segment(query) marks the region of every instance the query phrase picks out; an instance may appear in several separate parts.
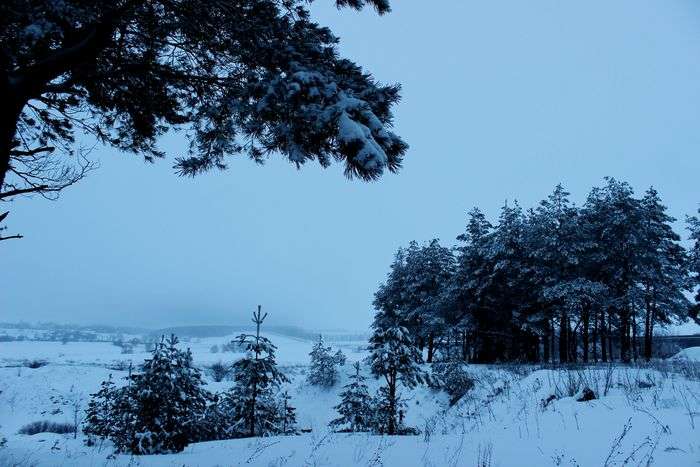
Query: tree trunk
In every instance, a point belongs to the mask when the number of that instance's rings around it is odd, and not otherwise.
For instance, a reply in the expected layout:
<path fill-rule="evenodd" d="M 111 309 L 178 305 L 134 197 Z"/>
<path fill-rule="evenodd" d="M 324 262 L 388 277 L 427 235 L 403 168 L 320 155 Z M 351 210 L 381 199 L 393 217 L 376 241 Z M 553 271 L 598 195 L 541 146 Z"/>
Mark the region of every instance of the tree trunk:
<path fill-rule="evenodd" d="M 597 349 L 598 349 L 599 319 L 598 314 L 594 308 L 593 315 L 593 320 L 594 318 L 593 326 L 592 345 L 593 361 L 597 363 L 598 361 L 598 354 Z"/>
<path fill-rule="evenodd" d="M 571 320 L 569 317 L 568 321 L 569 337 L 569 362 L 576 363 L 577 361 L 577 356 L 578 334 L 578 327 L 580 323 L 577 323 L 576 327 L 572 328 L 571 324 Z"/>
<path fill-rule="evenodd" d="M 648 362 L 651 358 L 651 353 L 650 330 L 650 326 L 651 304 L 648 298 L 645 301 L 645 311 L 644 334 L 644 349 L 643 347 L 644 359 Z"/>
<path fill-rule="evenodd" d="M 607 353 L 606 330 L 605 312 L 605 308 L 601 308 L 601 316 L 599 326 L 599 332 L 601 351 L 601 358 L 602 362 L 608 362 Z"/>
<path fill-rule="evenodd" d="M 397 429 L 396 424 L 397 408 L 396 393 L 396 374 L 391 375 L 387 378 L 388 388 L 388 397 L 387 406 L 389 414 L 388 420 L 387 431 L 387 435 L 392 435 L 396 434 Z"/>
<path fill-rule="evenodd" d="M 560 363 L 568 363 L 568 351 L 569 347 L 568 338 L 568 318 L 565 312 L 562 312 L 560 319 L 559 349 L 559 359 Z"/>
<path fill-rule="evenodd" d="M 434 336 L 432 332 L 431 332 L 428 337 L 428 348 L 427 363 L 432 363 L 433 359 L 434 351 Z"/>
<path fill-rule="evenodd" d="M 0 91 L 0 96 L 4 96 L 9 101 L 3 103 L 0 113 L 0 193 L 5 182 L 6 175 L 10 167 L 10 152 L 13 148 L 13 143 L 17 128 L 17 123 L 26 102 L 23 102 L 19 96 L 19 91 L 10 85 L 8 76 L 4 75 Z"/>
<path fill-rule="evenodd" d="M 549 325 L 550 332 L 551 346 L 550 344 L 551 352 L 551 360 L 553 364 L 554 362 L 555 338 L 555 331 L 554 320 L 552 317 L 550 320 L 550 327 Z"/>
<path fill-rule="evenodd" d="M 545 363 L 549 363 L 550 359 L 550 351 L 551 353 L 550 344 L 550 332 L 551 332 L 549 324 L 549 320 L 545 320 L 544 323 L 543 347 L 543 359 Z"/>
<path fill-rule="evenodd" d="M 589 358 L 589 323 L 590 319 L 589 314 L 589 307 L 584 307 L 582 315 L 582 320 L 583 330 L 582 328 L 583 362 L 588 364 Z"/>
<path fill-rule="evenodd" d="M 656 317 L 656 303 L 655 299 L 652 305 L 650 318 L 649 333 L 649 348 L 648 352 L 649 358 L 650 360 L 653 355 L 653 343 L 654 329 Z"/>
<path fill-rule="evenodd" d="M 13 148 L 13 144 L 20 115 L 26 104 L 44 93 L 47 84 L 59 77 L 82 66 L 92 66 L 102 51 L 109 45 L 116 26 L 120 20 L 138 8 L 143 2 L 133 2 L 111 2 L 116 5 L 106 8 L 104 14 L 93 22 L 84 24 L 80 29 L 73 31 L 73 40 L 51 55 L 12 75 L 5 73 L 0 82 L 0 94 L 3 98 L 0 114 L 0 192 L 2 190 L 10 164 L 10 152 Z"/>
<path fill-rule="evenodd" d="M 606 336 L 607 343 L 608 347 L 608 355 L 610 362 L 614 361 L 613 348 L 612 331 L 612 327 L 610 314 L 609 313 L 608 318 Z"/>
<path fill-rule="evenodd" d="M 468 340 L 467 331 L 465 330 L 463 331 L 462 332 L 462 359 L 465 363 L 468 359 Z"/>
<path fill-rule="evenodd" d="M 620 344 L 620 360 L 624 363 L 630 363 L 630 347 L 629 336 L 630 318 L 629 309 L 622 309 L 621 312 L 619 332 Z"/>

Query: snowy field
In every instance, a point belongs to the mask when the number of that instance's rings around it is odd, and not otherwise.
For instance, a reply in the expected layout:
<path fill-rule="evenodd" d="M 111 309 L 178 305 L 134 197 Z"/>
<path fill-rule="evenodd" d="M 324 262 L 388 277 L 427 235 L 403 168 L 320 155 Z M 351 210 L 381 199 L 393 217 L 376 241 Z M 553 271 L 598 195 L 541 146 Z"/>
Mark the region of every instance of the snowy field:
<path fill-rule="evenodd" d="M 341 347 L 348 357 L 341 382 L 329 391 L 309 386 L 304 379 L 312 342 L 272 334 L 268 335 L 278 347 L 278 362 L 292 381 L 287 388 L 297 409 L 299 427 L 311 431 L 298 436 L 232 440 L 192 444 L 179 454 L 150 456 L 114 456 L 109 445 L 86 447 L 82 435 L 41 433 L 29 436 L 17 433 L 24 424 L 37 421 L 73 422 L 74 407 L 84 408 L 90 395 L 109 374 L 120 381 L 130 360 L 136 365 L 149 355 L 143 346 L 126 355 L 114 344 L 99 342 L 71 343 L 26 341 L 0 343 L 0 432 L 8 441 L 0 451 L 0 465 L 5 466 L 314 466 L 620 466 L 625 465 L 700 466 L 700 348 L 684 350 L 679 357 L 645 367 L 596 367 L 564 369 L 546 369 L 528 366 L 470 366 L 477 386 L 452 408 L 445 394 L 425 387 L 401 391 L 408 404 L 407 424 L 421 430 L 419 436 L 379 436 L 364 434 L 339 434 L 328 431 L 327 423 L 336 416 L 333 406 L 338 403 L 338 392 L 346 381 L 350 363 L 365 358 L 361 342 L 344 342 Z M 218 361 L 233 362 L 240 354 L 229 352 L 211 353 L 212 346 L 227 343 L 230 337 L 192 339 L 182 345 L 192 348 L 195 364 L 202 367 Z M 589 402 L 577 402 L 573 396 L 586 384 L 600 397 Z M 230 380 L 218 383 L 209 380 L 208 390 L 221 391 L 231 386 Z M 24 366 L 27 360 L 42 360 L 47 364 L 34 369 Z M 372 391 L 379 387 L 380 381 L 368 378 Z"/>

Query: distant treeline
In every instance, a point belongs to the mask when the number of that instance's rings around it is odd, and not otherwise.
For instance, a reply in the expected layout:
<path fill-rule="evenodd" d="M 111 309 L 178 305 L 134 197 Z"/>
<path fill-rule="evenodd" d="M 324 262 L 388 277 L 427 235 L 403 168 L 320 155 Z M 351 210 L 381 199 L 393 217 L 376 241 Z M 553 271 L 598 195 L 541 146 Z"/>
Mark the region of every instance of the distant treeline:
<path fill-rule="evenodd" d="M 569 193 L 560 185 L 535 208 L 525 211 L 515 202 L 503 206 L 496 224 L 492 225 L 477 207 L 468 213 L 466 231 L 458 237 L 459 245 L 453 249 L 441 246 L 437 239 L 421 245 L 415 242 L 397 252 L 386 281 L 375 294 L 375 332 L 398 324 L 405 327 L 420 350 L 427 349 L 427 359 L 460 360 L 479 362 L 514 361 L 548 362 L 605 361 L 651 358 L 654 334 L 658 327 L 692 318 L 698 320 L 699 296 L 689 301 L 689 293 L 697 288 L 700 269 L 700 221 L 694 217 L 687 218 L 690 248 L 684 248 L 658 193 L 652 188 L 637 198 L 629 184 L 607 177 L 604 186 L 593 188 L 582 207 L 569 202 Z"/>
<path fill-rule="evenodd" d="M 256 329 L 252 326 L 248 325 L 194 325 L 192 326 L 182 326 L 163 328 L 155 331 L 151 331 L 149 335 L 157 337 L 163 335 L 175 334 L 181 337 L 190 338 L 223 337 L 242 331 L 250 331 Z M 310 331 L 296 326 L 288 325 L 269 325 L 265 331 L 303 340 L 316 341 L 319 337 L 319 331 Z M 321 333 L 328 340 L 337 342 L 344 341 L 359 341 L 366 340 L 368 336 L 365 334 L 357 334 L 347 333 L 340 331 L 325 331 Z"/>
<path fill-rule="evenodd" d="M 135 335 L 147 333 L 149 331 L 145 328 L 130 326 L 119 326 L 96 324 L 86 325 L 82 325 L 66 323 L 43 322 L 32 323 L 21 321 L 16 323 L 0 322 L 0 328 L 24 330 L 78 330 L 90 332 L 110 334 L 131 334 Z"/>
<path fill-rule="evenodd" d="M 145 341 L 152 342 L 164 335 L 174 334 L 186 339 L 214 337 L 224 337 L 244 330 L 249 331 L 255 328 L 248 325 L 200 325 L 168 327 L 156 330 L 135 327 L 121 326 L 61 324 L 53 323 L 34 323 L 20 322 L 18 323 L 0 323 L 0 329 L 8 329 L 42 331 L 40 334 L 34 333 L 31 337 L 22 335 L 14 336 L 0 335 L 0 341 L 33 340 L 73 342 L 82 341 L 101 341 L 124 340 L 123 335 L 138 335 L 143 336 Z M 307 330 L 296 326 L 286 325 L 268 325 L 269 332 L 291 337 L 311 341 L 317 341 L 320 332 Z M 322 332 L 327 340 L 337 342 L 347 342 L 366 341 L 369 335 L 358 333 L 350 333 L 338 330 L 334 331 Z"/>

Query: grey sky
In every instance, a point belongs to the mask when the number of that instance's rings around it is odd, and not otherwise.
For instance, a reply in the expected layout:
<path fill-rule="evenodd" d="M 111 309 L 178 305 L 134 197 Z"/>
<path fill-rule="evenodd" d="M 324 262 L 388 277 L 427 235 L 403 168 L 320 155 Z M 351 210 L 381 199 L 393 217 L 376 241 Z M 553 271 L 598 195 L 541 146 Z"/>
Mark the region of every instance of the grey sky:
<path fill-rule="evenodd" d="M 330 0 L 317 0 L 313 11 L 342 38 L 341 51 L 371 70 L 380 81 L 403 83 L 403 101 L 396 110 L 396 130 L 411 146 L 402 171 L 371 184 L 344 180 L 340 167 L 324 170 L 310 164 L 299 172 L 283 161 L 271 160 L 262 168 L 243 158 L 230 161 L 230 170 L 189 180 L 172 175 L 172 158 L 147 167 L 141 160 L 100 148 L 94 153 L 101 161 L 101 169 L 79 185 L 68 190 L 58 202 L 24 198 L 13 204 L 10 227 L 27 238 L 0 245 L 0 320 L 44 320 L 156 326 L 237 322 L 260 302 L 274 322 L 317 328 L 340 327 L 363 330 L 371 321 L 371 296 L 385 275 L 395 249 L 411 240 L 438 237 L 450 245 L 463 228 L 466 210 L 477 204 L 493 217 L 504 200 L 516 198 L 529 207 L 562 181 L 578 201 L 607 174 L 629 181 L 639 192 L 653 183 L 677 218 L 696 211 L 700 199 L 697 181 L 700 170 L 700 3 L 692 0 L 642 1 L 463 1 L 425 2 L 393 0 L 394 12 L 382 18 L 368 12 L 335 11 Z M 172 137 L 163 146 L 173 155 L 184 149 L 184 142 Z"/>

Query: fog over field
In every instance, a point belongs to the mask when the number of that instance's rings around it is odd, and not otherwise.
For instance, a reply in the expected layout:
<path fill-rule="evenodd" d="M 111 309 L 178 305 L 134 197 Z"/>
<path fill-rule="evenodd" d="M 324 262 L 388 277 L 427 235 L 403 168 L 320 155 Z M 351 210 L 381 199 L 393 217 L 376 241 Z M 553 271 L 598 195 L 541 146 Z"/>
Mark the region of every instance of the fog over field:
<path fill-rule="evenodd" d="M 341 37 L 340 52 L 361 64 L 383 83 L 402 83 L 402 100 L 395 110 L 395 130 L 411 145 L 400 172 L 369 184 L 344 179 L 340 165 L 324 170 L 309 162 L 299 171 L 280 158 L 272 157 L 261 167 L 240 156 L 227 159 L 230 170 L 210 172 L 194 179 L 173 177 L 173 158 L 181 155 L 187 146 L 183 133 L 166 136 L 161 145 L 170 157 L 145 167 L 141 157 L 98 147 L 92 153 L 101 167 L 50 203 L 37 198 L 18 198 L 12 203 L 11 226 L 26 237 L 1 251 L 3 289 L 0 304 L 3 320 L 62 321 L 160 327 L 185 324 L 237 324 L 260 302 L 280 324 L 364 330 L 372 321 L 371 299 L 399 245 L 437 237 L 450 246 L 464 229 L 467 210 L 479 205 L 494 222 L 504 201 L 518 199 L 524 207 L 532 207 L 560 182 L 572 193 L 572 200 L 581 205 L 588 190 L 610 175 L 629 182 L 639 193 L 653 184 L 683 231 L 683 217 L 697 212 L 700 141 L 697 130 L 700 119 L 699 4 L 689 0 L 659 3 L 619 2 L 488 3 L 453 1 L 433 8 L 416 2 L 393 6 L 392 13 L 380 16 L 373 11 L 336 10 L 331 0 L 312 3 L 313 16 Z"/>

